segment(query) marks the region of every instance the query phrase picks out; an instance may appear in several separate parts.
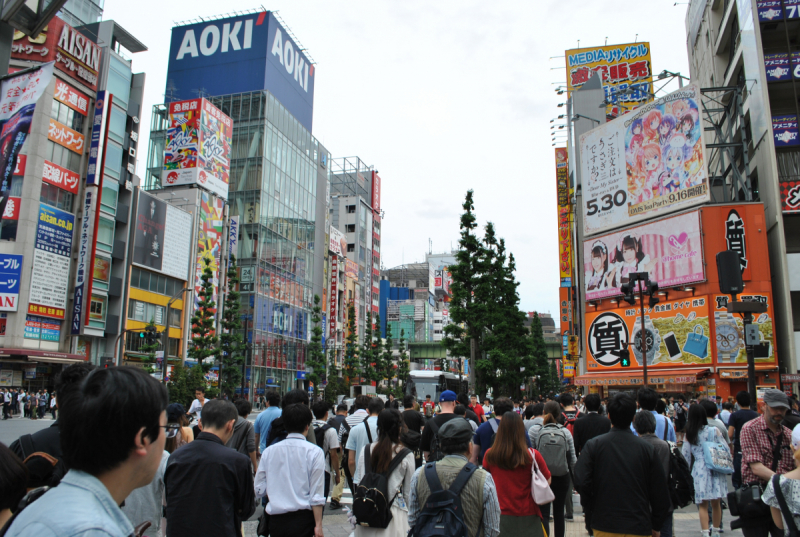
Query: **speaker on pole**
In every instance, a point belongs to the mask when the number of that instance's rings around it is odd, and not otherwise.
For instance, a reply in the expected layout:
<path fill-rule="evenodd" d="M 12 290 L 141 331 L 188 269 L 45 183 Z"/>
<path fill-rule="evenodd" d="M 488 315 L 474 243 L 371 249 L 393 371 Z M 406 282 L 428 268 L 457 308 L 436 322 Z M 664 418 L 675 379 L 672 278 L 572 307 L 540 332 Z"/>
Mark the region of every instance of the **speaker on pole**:
<path fill-rule="evenodd" d="M 740 256 L 738 252 L 734 250 L 726 250 L 716 254 L 716 258 L 720 289 L 722 293 L 734 295 L 740 294 L 743 290 L 743 283 L 740 262 Z"/>

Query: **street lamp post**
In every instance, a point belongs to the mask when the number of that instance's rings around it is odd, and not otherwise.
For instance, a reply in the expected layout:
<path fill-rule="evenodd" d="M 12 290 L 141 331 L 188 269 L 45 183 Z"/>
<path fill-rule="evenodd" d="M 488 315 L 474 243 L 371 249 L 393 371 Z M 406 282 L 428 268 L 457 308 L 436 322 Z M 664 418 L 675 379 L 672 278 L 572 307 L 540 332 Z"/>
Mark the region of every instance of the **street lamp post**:
<path fill-rule="evenodd" d="M 659 298 L 653 294 L 658 291 L 658 283 L 650 281 L 648 272 L 629 273 L 629 281 L 621 286 L 621 290 L 625 296 L 624 299 L 631 305 L 635 305 L 635 292 L 638 290 L 640 305 L 641 328 L 639 337 L 642 356 L 643 370 L 643 387 L 648 388 L 647 354 L 648 352 L 647 345 L 647 334 L 645 325 L 644 296 L 646 291 L 649 295 L 649 306 L 653 307 L 659 302 Z"/>

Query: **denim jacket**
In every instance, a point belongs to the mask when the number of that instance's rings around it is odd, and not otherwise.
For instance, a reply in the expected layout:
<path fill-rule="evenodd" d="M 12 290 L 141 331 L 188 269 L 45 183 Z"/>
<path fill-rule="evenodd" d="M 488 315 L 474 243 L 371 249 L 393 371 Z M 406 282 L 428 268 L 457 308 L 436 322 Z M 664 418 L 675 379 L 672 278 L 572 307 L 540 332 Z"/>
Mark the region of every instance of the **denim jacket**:
<path fill-rule="evenodd" d="M 50 490 L 20 513 L 7 533 L 7 537 L 71 537 L 75 536 L 88 537 L 130 537 L 133 533 L 133 526 L 115 502 L 106 488 L 98 479 L 87 473 L 71 469 L 63 478 L 58 486 Z"/>

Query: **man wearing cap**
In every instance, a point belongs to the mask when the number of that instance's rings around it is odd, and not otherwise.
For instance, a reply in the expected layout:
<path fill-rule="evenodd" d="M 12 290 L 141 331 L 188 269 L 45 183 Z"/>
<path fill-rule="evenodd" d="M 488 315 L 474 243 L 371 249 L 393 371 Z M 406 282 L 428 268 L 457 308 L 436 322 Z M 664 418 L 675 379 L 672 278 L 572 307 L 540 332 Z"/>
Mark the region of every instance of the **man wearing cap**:
<path fill-rule="evenodd" d="M 434 436 L 438 434 L 439 428 L 449 421 L 458 417 L 454 414 L 457 398 L 456 393 L 450 390 L 446 390 L 440 395 L 439 404 L 441 411 L 433 418 L 428 420 L 421 436 L 420 447 L 424 454 L 426 462 L 431 460 L 431 447 Z M 437 453 L 433 453 L 433 459 L 437 457 Z M 440 448 L 441 442 L 438 443 Z"/>
<path fill-rule="evenodd" d="M 500 519 L 500 508 L 494 481 L 489 473 L 482 469 L 476 469 L 459 494 L 463 510 L 463 519 L 470 537 L 497 537 L 500 533 L 499 529 Z M 434 468 L 443 488 L 448 489 L 467 463 L 471 450 L 472 429 L 468 422 L 462 419 L 450 419 L 438 429 L 440 448 L 445 456 L 439 461 L 434 463 Z M 411 490 L 408 509 L 409 526 L 413 528 L 420 513 L 431 493 L 425 473 L 426 466 L 416 470 L 411 482 Z M 450 404 L 445 401 L 441 401 L 443 409 Z M 446 415 L 455 416 L 451 413 Z"/>
<path fill-rule="evenodd" d="M 787 396 L 777 389 L 768 389 L 763 393 L 764 411 L 762 415 L 746 423 L 741 429 L 740 440 L 742 455 L 741 471 L 743 484 L 758 482 L 764 487 L 774 474 L 786 474 L 795 468 L 791 444 L 791 430 L 781 424 L 790 407 Z M 770 515 L 760 519 L 741 519 L 743 533 L 745 537 L 761 537 L 770 534 L 777 537 L 783 533 L 774 523 Z"/>

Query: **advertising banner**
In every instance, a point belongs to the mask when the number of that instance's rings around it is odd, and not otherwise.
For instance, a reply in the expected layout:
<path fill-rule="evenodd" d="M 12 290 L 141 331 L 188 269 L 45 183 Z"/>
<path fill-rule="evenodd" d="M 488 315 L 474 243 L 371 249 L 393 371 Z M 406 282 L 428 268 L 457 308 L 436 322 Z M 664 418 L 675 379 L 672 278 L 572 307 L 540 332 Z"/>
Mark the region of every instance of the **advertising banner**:
<path fill-rule="evenodd" d="M 760 22 L 771 22 L 786 19 L 788 20 L 800 18 L 800 0 L 773 0 L 757 0 L 757 9 Z"/>
<path fill-rule="evenodd" d="M 22 200 L 20 197 L 16 197 L 10 196 L 7 201 L 2 215 L 2 220 L 12 220 L 16 221 L 19 220 L 20 212 L 20 208 Z"/>
<path fill-rule="evenodd" d="M 85 85 L 93 91 L 97 91 L 97 80 L 101 50 L 94 42 L 56 16 L 50 20 L 44 31 L 37 36 L 33 37 L 26 36 L 21 32 L 15 32 L 11 57 L 17 59 L 38 63 L 55 61 L 56 68 Z"/>
<path fill-rule="evenodd" d="M 54 95 L 55 99 L 84 116 L 88 116 L 89 97 L 85 94 L 77 90 L 67 83 L 57 78 Z"/>
<path fill-rule="evenodd" d="M 96 199 L 96 189 L 86 189 L 81 228 L 76 273 L 76 282 L 73 300 L 73 310 L 71 318 L 71 335 L 80 335 L 81 331 L 84 307 L 86 299 L 86 290 L 85 286 L 88 280 L 88 275 L 93 248 L 92 239 L 93 231 L 92 226 L 93 220 L 89 217 Z"/>
<path fill-rule="evenodd" d="M 358 280 L 358 264 L 353 261 L 349 259 L 345 259 L 345 274 L 347 278 L 356 281 Z"/>
<path fill-rule="evenodd" d="M 43 317 L 39 317 L 31 315 L 27 315 L 25 324 L 24 335 L 24 339 L 31 339 L 56 342 L 60 341 L 60 331 L 61 325 L 60 321 L 55 321 Z"/>
<path fill-rule="evenodd" d="M 347 251 L 347 239 L 345 235 L 331 225 L 329 231 L 329 251 L 340 256 L 345 256 Z"/>
<path fill-rule="evenodd" d="M 205 99 L 193 99 L 188 101 L 174 102 L 169 104 L 170 111 L 163 171 L 163 186 L 195 184 L 225 199 L 228 195 L 231 150 L 232 120 Z"/>
<path fill-rule="evenodd" d="M 374 212 L 380 214 L 381 210 L 380 200 L 381 198 L 381 180 L 376 171 L 372 171 L 372 208 Z"/>
<path fill-rule="evenodd" d="M 689 213 L 662 219 L 622 231 L 597 237 L 584 242 L 583 248 L 586 300 L 594 300 L 622 294 L 620 286 L 628 281 L 628 274 L 632 272 L 648 272 L 650 281 L 656 282 L 663 288 L 687 284 L 706 280 L 701 237 L 700 211 Z"/>
<path fill-rule="evenodd" d="M 0 311 L 11 311 L 16 312 L 18 308 L 20 282 L 23 262 L 23 255 L 0 254 Z"/>
<path fill-rule="evenodd" d="M 577 90 L 592 78 L 595 72 L 601 73 L 606 104 L 606 115 L 615 116 L 640 104 L 649 101 L 652 90 L 652 75 L 649 42 L 626 44 L 567 50 L 565 54 L 567 74 L 567 87 L 569 91 Z M 633 90 L 622 94 L 621 90 Z"/>
<path fill-rule="evenodd" d="M 712 350 L 708 298 L 703 296 L 665 301 L 653 307 L 645 307 L 645 322 L 644 335 L 647 351 L 646 357 L 648 367 L 675 366 L 712 363 Z M 591 372 L 621 368 L 620 353 L 626 343 L 630 347 L 631 367 L 641 367 L 643 363 L 641 314 L 638 305 L 598 312 L 587 312 L 585 342 L 587 353 L 587 370 Z"/>
<path fill-rule="evenodd" d="M 202 192 L 199 216 L 199 225 L 197 243 L 197 254 L 195 272 L 195 311 L 199 306 L 199 293 L 202 288 L 202 275 L 206 265 L 205 260 L 209 261 L 208 265 L 212 272 L 213 291 L 216 302 L 218 295 L 220 263 L 220 257 L 224 230 L 223 225 L 223 200 L 215 197 L 206 192 Z"/>
<path fill-rule="evenodd" d="M 591 235 L 707 202 L 710 198 L 705 150 L 700 114 L 700 87 L 695 84 L 690 84 L 624 116 L 602 125 L 582 135 L 580 140 L 582 157 L 585 234 Z"/>
<path fill-rule="evenodd" d="M 238 247 L 239 225 L 239 216 L 232 216 L 229 220 L 228 259 L 230 260 L 231 255 L 237 256 L 238 254 L 237 245 Z"/>
<path fill-rule="evenodd" d="M 330 277 L 331 281 L 330 302 L 329 306 L 330 318 L 329 324 L 330 328 L 330 338 L 335 344 L 336 340 L 337 314 L 338 294 L 337 286 L 339 276 L 338 263 L 338 258 L 335 256 L 331 256 L 331 270 Z"/>
<path fill-rule="evenodd" d="M 747 364 L 747 358 L 744 337 L 744 325 L 741 317 L 727 312 L 727 304 L 731 299 L 730 295 L 714 295 L 713 309 L 716 361 L 718 365 L 731 364 Z M 756 363 L 777 363 L 777 357 L 773 327 L 774 314 L 771 293 L 739 294 L 738 299 L 742 301 L 754 300 L 767 305 L 768 311 L 762 314 L 754 315 L 753 324 L 758 327 L 760 340 L 753 348 Z"/>
<path fill-rule="evenodd" d="M 44 204 L 40 204 L 39 215 L 33 262 L 28 313 L 58 319 L 64 319 L 69 280 L 70 256 L 74 224 L 74 215 Z"/>
<path fill-rule="evenodd" d="M 138 195 L 132 264 L 160 272 L 184 281 L 188 281 L 189 262 L 191 255 L 191 230 L 193 220 L 191 214 L 169 204 L 162 200 L 151 195 L 140 189 Z"/>
<path fill-rule="evenodd" d="M 48 139 L 80 155 L 83 151 L 85 138 L 83 135 L 56 121 L 51 118 L 49 121 Z"/>
<path fill-rule="evenodd" d="M 775 147 L 790 147 L 800 145 L 800 138 L 798 135 L 798 126 L 797 117 L 793 115 L 786 115 L 782 116 L 772 116 L 772 123 L 774 140 Z"/>
<path fill-rule="evenodd" d="M 560 283 L 562 287 L 570 287 L 572 280 L 572 234 L 568 160 L 568 153 L 566 148 L 555 148 L 557 191 L 558 231 Z"/>
<path fill-rule="evenodd" d="M 784 213 L 795 213 L 800 212 L 800 181 L 788 181 L 779 183 L 780 191 L 781 195 L 782 209 Z"/>
<path fill-rule="evenodd" d="M 563 334 L 571 329 L 572 321 L 572 307 L 570 295 L 570 288 L 566 287 L 559 287 L 559 311 L 560 327 Z M 564 345 L 565 351 L 566 349 L 566 345 Z"/>
<path fill-rule="evenodd" d="M 765 54 L 764 57 L 765 68 L 768 82 L 788 80 L 791 78 L 790 59 L 788 53 L 783 53 L 781 54 Z"/>
<path fill-rule="evenodd" d="M 74 195 L 78 195 L 78 189 L 80 177 L 78 174 L 55 164 L 45 159 L 44 163 L 42 179 L 46 182 L 63 190 L 70 192 Z"/>
<path fill-rule="evenodd" d="M 106 91 L 100 91 L 97 95 L 92 122 L 90 149 L 86 183 L 89 185 L 100 185 L 102 181 L 102 175 L 104 170 L 102 168 L 103 160 L 104 144 L 106 140 L 106 123 L 111 99 L 106 99 Z"/>

